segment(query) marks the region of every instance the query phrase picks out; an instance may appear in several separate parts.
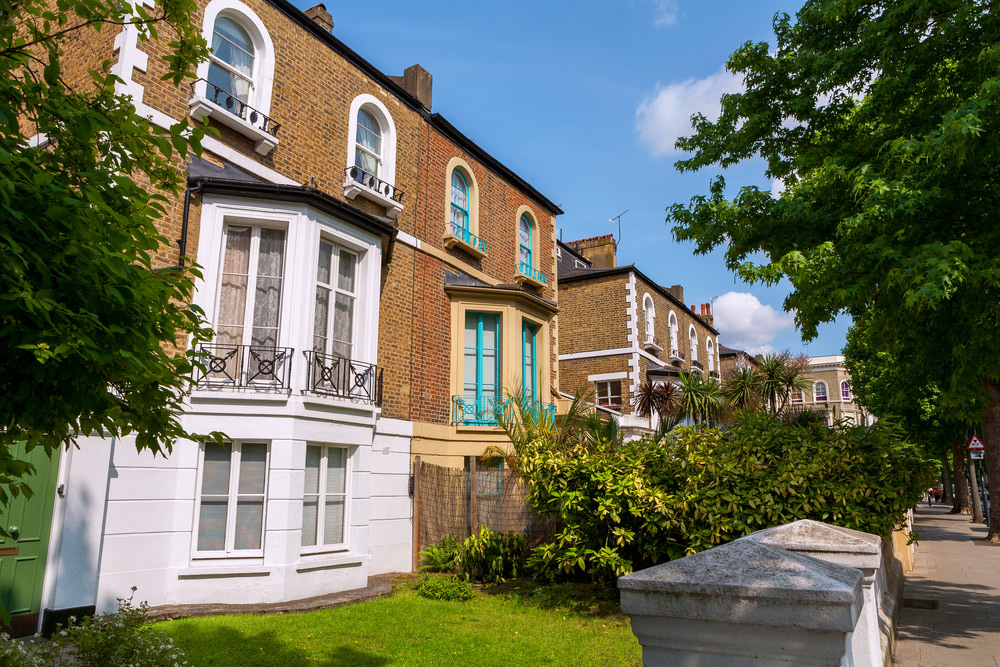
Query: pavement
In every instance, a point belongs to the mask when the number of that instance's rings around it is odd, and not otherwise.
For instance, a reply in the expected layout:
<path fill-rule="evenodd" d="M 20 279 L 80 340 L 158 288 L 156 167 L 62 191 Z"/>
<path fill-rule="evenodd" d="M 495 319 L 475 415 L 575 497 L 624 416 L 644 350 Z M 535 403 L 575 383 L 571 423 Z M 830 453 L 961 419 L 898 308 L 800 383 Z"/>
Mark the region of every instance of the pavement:
<path fill-rule="evenodd" d="M 897 632 L 897 643 L 893 664 L 909 667 L 1000 667 L 1000 546 L 984 542 L 987 531 L 985 525 L 972 525 L 969 515 L 949 515 L 950 505 L 923 505 L 916 508 L 914 527 L 919 537 L 914 560 L 914 570 L 905 575 L 903 606 Z"/>
<path fill-rule="evenodd" d="M 279 614 L 303 612 L 336 607 L 371 600 L 392 594 L 392 581 L 394 574 L 372 576 L 368 578 L 368 585 L 364 588 L 346 591 L 297 600 L 274 603 L 242 604 L 211 604 L 165 605 L 148 608 L 148 619 L 159 620 L 216 615 L 243 614 Z"/>

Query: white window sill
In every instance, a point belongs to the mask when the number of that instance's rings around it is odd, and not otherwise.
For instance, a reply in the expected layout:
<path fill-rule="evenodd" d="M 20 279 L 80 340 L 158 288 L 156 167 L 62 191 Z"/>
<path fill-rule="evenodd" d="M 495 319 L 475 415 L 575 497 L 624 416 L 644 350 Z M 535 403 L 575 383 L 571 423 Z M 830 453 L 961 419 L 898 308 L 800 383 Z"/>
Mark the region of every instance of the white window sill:
<path fill-rule="evenodd" d="M 192 402 L 205 403 L 254 402 L 283 404 L 287 403 L 291 392 L 287 389 L 270 389 L 263 387 L 256 389 L 251 386 L 238 391 L 227 389 L 195 388 L 192 392 L 190 398 Z"/>
<path fill-rule="evenodd" d="M 486 257 L 486 253 L 458 236 L 449 233 L 444 235 L 444 244 L 447 249 L 457 248 L 478 259 L 482 259 Z"/>
<path fill-rule="evenodd" d="M 325 408 L 333 408 L 355 410 L 360 413 L 381 415 L 381 408 L 376 406 L 361 399 L 354 399 L 330 396 L 317 393 L 306 392 L 302 392 L 302 401 L 304 405 Z"/>
<path fill-rule="evenodd" d="M 190 115 L 194 120 L 199 121 L 206 117 L 210 117 L 254 141 L 256 152 L 264 156 L 269 155 L 278 144 L 277 138 L 200 95 L 195 95 L 189 102 Z"/>
<path fill-rule="evenodd" d="M 644 342 L 644 349 L 648 352 L 658 355 L 663 352 L 663 348 L 656 343 L 655 340 L 648 340 Z"/>
<path fill-rule="evenodd" d="M 273 572 L 271 566 L 243 564 L 228 565 L 196 566 L 178 569 L 178 579 L 191 579 L 225 577 L 268 576 Z"/>
<path fill-rule="evenodd" d="M 385 207 L 387 217 L 395 219 L 403 209 L 403 205 L 390 197 L 368 187 L 351 178 L 347 178 L 344 182 L 344 196 L 352 200 L 359 195 L 367 199 Z"/>
<path fill-rule="evenodd" d="M 328 569 L 359 566 L 369 559 L 369 556 L 346 553 L 334 554 L 324 553 L 326 554 L 303 554 L 299 562 L 296 566 L 296 572 L 305 572 Z"/>

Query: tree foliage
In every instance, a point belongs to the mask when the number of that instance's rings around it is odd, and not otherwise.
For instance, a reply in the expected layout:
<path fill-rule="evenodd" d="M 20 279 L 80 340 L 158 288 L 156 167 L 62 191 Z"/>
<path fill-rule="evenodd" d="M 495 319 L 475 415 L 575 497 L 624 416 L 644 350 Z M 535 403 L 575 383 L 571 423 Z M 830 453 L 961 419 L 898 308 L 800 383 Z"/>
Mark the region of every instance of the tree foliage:
<path fill-rule="evenodd" d="M 745 92 L 724 96 L 719 120 L 694 117 L 695 134 L 677 142 L 692 155 L 677 164 L 684 171 L 715 165 L 725 167 L 751 158 L 764 159 L 767 176 L 785 183 L 780 197 L 749 185 L 730 196 L 722 178 L 713 179 L 708 194 L 669 208 L 676 238 L 695 242 L 700 253 L 724 245 L 727 265 L 746 280 L 773 284 L 787 276 L 793 288 L 785 302 L 807 340 L 815 336 L 818 325 L 844 312 L 863 325 L 879 350 L 920 370 L 921 384 L 940 389 L 939 406 L 967 418 L 990 405 L 982 414 L 992 495 L 1000 496 L 1000 256 L 1000 227 L 995 221 L 1000 193 L 996 177 L 1000 152 L 994 140 L 1000 130 L 1000 15 L 996 2 L 984 0 L 808 0 L 794 19 L 781 13 L 774 19 L 775 45 L 746 43 L 731 56 L 726 67 L 744 80 Z M 1000 541 L 1000 511 L 992 518 L 990 538 Z"/>
<path fill-rule="evenodd" d="M 190 77 L 197 62 L 208 55 L 206 45 L 192 19 L 197 6 L 195 0 L 160 0 L 152 10 L 142 5 L 100 0 L 29 0 L 14 3 L 0 0 L 0 350 L 0 452 L 7 452 L 13 443 L 26 440 L 28 447 L 71 445 L 79 434 L 136 434 L 136 446 L 162 452 L 186 434 L 177 417 L 192 365 L 188 357 L 171 349 L 186 349 L 189 335 L 207 336 L 200 310 L 189 305 L 195 269 L 154 271 L 154 256 L 174 243 L 155 227 L 168 201 L 175 201 L 184 184 L 177 165 L 191 150 L 200 151 L 201 128 L 189 128 L 185 120 L 168 129 L 160 129 L 136 113 L 129 97 L 115 91 L 121 79 L 111 74 L 110 61 L 95 62 L 81 74 L 79 57 L 100 52 L 101 43 L 110 59 L 113 36 L 129 23 L 143 41 L 154 39 L 169 43 L 164 79 L 178 85 Z M 0 454 L 0 474 L 19 474 L 14 463 Z M 70 68 L 67 53 L 77 54 Z M 7 498 L 0 483 L 0 504 Z"/>

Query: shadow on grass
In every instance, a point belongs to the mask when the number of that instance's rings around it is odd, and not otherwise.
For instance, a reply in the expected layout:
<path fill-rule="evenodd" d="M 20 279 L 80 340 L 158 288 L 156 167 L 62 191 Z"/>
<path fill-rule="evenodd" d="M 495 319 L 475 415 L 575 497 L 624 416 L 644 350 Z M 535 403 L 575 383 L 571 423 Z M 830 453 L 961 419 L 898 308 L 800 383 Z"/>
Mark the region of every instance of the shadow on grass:
<path fill-rule="evenodd" d="M 311 640 L 309 646 L 294 646 L 294 638 L 267 630 L 243 632 L 233 628 L 219 627 L 187 626 L 181 631 L 171 633 L 177 646 L 182 649 L 189 664 L 198 667 L 317 667 L 382 667 L 391 663 L 390 659 L 348 646 L 324 645 L 321 636 Z"/>
<path fill-rule="evenodd" d="M 608 617 L 621 615 L 619 603 L 619 595 L 616 589 L 601 585 L 581 583 L 543 583 L 530 579 L 515 579 L 500 584 L 482 587 L 484 594 L 521 603 L 526 606 L 549 610 L 563 610 L 589 617 Z"/>

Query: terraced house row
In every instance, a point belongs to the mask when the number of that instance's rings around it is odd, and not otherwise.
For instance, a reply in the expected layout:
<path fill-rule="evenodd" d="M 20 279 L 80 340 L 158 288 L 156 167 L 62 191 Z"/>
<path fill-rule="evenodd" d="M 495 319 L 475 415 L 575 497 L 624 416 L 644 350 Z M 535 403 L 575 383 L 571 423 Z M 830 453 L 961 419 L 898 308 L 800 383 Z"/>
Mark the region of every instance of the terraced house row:
<path fill-rule="evenodd" d="M 214 52 L 191 87 L 175 88 L 163 82 L 165 45 L 139 42 L 133 28 L 101 32 L 69 54 L 71 77 L 108 59 L 139 112 L 163 128 L 185 119 L 206 120 L 219 134 L 205 138 L 203 155 L 187 160 L 188 192 L 170 206 L 160 230 L 178 243 L 158 256 L 160 267 L 176 266 L 185 254 L 204 267 L 194 298 L 217 333 L 198 351 L 208 370 L 197 377 L 183 418 L 188 429 L 227 433 L 226 445 L 177 442 L 168 458 L 136 453 L 133 441 L 90 435 L 48 467 L 43 503 L 32 510 L 36 550 L 20 560 L 14 619 L 27 631 L 86 611 L 107 610 L 134 585 L 150 604 L 277 602 L 364 587 L 369 575 L 412 568 L 412 509 L 408 486 L 412 456 L 455 467 L 503 440 L 496 418 L 516 389 L 539 411 L 551 415 L 558 388 L 556 280 L 556 205 L 432 109 L 432 76 L 416 64 L 397 77 L 384 74 L 333 35 L 333 19 L 321 4 L 303 13 L 285 0 L 204 0 L 195 16 Z"/>

